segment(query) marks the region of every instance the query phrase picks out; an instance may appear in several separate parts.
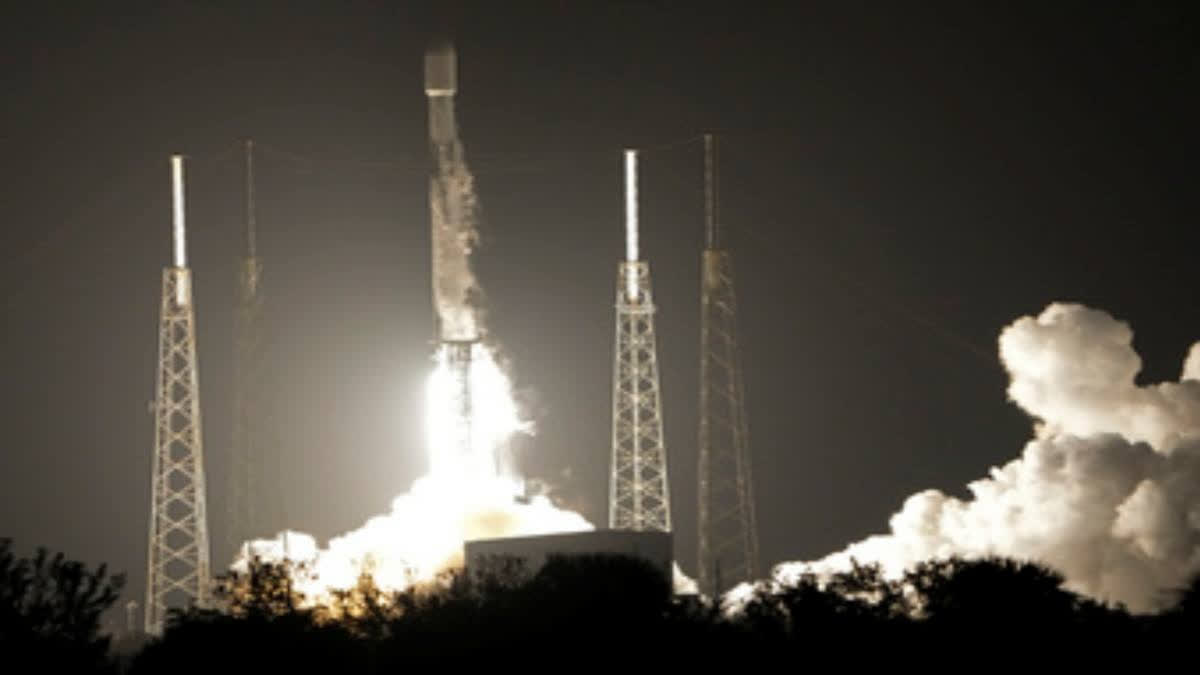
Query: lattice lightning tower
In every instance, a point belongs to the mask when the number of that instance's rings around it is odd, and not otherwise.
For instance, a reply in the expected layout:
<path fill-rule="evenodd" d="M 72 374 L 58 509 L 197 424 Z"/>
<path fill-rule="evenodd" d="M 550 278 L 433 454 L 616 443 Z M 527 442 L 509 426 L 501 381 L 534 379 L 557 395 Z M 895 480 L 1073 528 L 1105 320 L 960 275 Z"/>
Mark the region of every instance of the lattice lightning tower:
<path fill-rule="evenodd" d="M 269 522 L 266 500 L 266 470 L 261 439 L 261 427 L 263 410 L 261 392 L 261 322 L 263 303 L 260 291 L 262 264 L 257 255 L 257 240 L 253 141 L 247 140 L 245 145 L 246 211 L 245 215 L 246 253 L 239 266 L 234 322 L 234 361 L 233 430 L 230 459 L 226 541 L 229 555 L 234 555 L 241 543 L 255 536 L 265 536 L 274 523 Z"/>
<path fill-rule="evenodd" d="M 187 266 L 184 221 L 182 156 L 172 156 L 174 267 L 164 268 L 159 335 L 159 354 L 155 402 L 155 445 L 152 463 L 152 496 L 149 528 L 147 590 L 144 621 L 147 634 L 161 635 L 168 608 L 209 604 L 210 577 L 202 435 L 191 275 Z"/>
<path fill-rule="evenodd" d="M 616 295 L 616 314 L 611 475 L 609 489 L 609 526 L 614 529 L 671 531 L 669 488 L 661 411 L 660 388 L 649 264 L 639 259 L 638 245 L 636 151 L 628 149 L 625 153 L 626 188 L 626 260 L 619 264 Z"/>
<path fill-rule="evenodd" d="M 736 584 L 756 577 L 758 566 L 758 546 L 742 374 L 737 339 L 737 310 L 732 259 L 720 237 L 716 187 L 713 137 L 705 134 L 705 206 L 706 248 L 702 254 L 701 303 L 699 462 L 699 540 L 698 561 L 700 591 L 713 596 Z"/>

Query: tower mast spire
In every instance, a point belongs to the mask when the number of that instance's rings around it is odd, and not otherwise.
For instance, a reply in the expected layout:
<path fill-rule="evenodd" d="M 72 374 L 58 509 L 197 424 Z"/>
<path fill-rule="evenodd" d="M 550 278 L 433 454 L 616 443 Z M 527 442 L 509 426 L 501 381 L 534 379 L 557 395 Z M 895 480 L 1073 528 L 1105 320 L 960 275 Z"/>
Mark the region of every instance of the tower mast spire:
<path fill-rule="evenodd" d="M 282 492 L 276 483 L 270 492 L 265 477 L 282 469 L 282 461 L 276 466 L 270 466 L 263 455 L 262 430 L 264 408 L 261 404 L 261 322 L 263 303 L 260 286 L 263 265 L 257 254 L 256 190 L 254 171 L 254 142 L 248 138 L 245 142 L 245 254 L 239 263 L 234 313 L 234 349 L 233 434 L 230 446 L 229 481 L 227 495 L 225 553 L 232 559 L 241 543 L 257 536 L 265 536 L 280 524 L 266 516 L 275 514 L 266 501 L 272 492 L 278 501 L 269 505 L 282 509 Z"/>
<path fill-rule="evenodd" d="M 718 211 L 716 173 L 716 144 L 713 135 L 707 133 L 703 135 L 705 152 L 704 161 L 705 202 L 705 235 L 706 249 L 718 249 Z"/>
<path fill-rule="evenodd" d="M 671 531 L 671 521 L 666 452 L 664 443 L 656 340 L 649 264 L 641 259 L 638 236 L 637 171 L 637 151 L 625 150 L 626 219 L 626 258 L 618 267 L 616 302 L 616 323 L 613 398 L 611 475 L 609 489 L 609 526 L 615 529 Z"/>
<path fill-rule="evenodd" d="M 152 466 L 146 601 L 144 620 L 146 633 L 161 634 L 169 607 L 206 606 L 210 598 L 209 546 L 201 416 L 190 270 L 187 266 L 184 219 L 183 156 L 171 156 L 173 199 L 173 266 L 163 268 L 156 391 L 153 408 L 155 417 L 155 443 Z"/>
<path fill-rule="evenodd" d="M 698 497 L 699 505 L 698 573 L 701 592 L 713 596 L 740 582 L 754 579 L 758 570 L 758 540 L 742 372 L 737 337 L 737 307 L 732 259 L 721 238 L 717 179 L 716 144 L 712 134 L 705 134 L 705 247 L 701 261 L 701 318 L 698 453 Z"/>

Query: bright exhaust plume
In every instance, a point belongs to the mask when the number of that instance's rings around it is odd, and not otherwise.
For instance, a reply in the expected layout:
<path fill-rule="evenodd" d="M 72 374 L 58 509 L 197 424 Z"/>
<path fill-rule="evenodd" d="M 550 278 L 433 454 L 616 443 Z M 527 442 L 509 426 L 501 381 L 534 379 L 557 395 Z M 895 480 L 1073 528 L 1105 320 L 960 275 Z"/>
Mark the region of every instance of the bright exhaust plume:
<path fill-rule="evenodd" d="M 439 574 L 463 567 L 463 541 L 479 538 L 534 535 L 594 529 L 580 514 L 559 508 L 543 495 L 526 496 L 522 479 L 504 473 L 500 456 L 513 434 L 529 430 L 529 424 L 520 420 L 507 378 L 490 350 L 477 342 L 470 365 L 473 418 L 471 451 L 463 457 L 456 442 L 463 430 L 456 428 L 454 391 L 446 362 L 439 357 L 426 385 L 427 435 L 429 440 L 430 472 L 415 481 L 409 490 L 393 499 L 390 512 L 369 519 L 362 527 L 333 539 L 322 549 L 311 535 L 287 531 L 272 539 L 245 543 L 232 569 L 244 571 L 254 555 L 265 561 L 302 563 L 308 569 L 294 575 L 293 582 L 309 604 L 327 604 L 332 592 L 352 588 L 363 574 L 370 574 L 378 587 L 387 593 L 434 581 Z"/>

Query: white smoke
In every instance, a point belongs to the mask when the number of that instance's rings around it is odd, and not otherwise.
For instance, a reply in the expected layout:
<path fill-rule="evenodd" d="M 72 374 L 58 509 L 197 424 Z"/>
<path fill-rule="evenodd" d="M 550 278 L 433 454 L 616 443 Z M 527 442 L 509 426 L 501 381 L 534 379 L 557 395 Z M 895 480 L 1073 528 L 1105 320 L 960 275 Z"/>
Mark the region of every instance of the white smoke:
<path fill-rule="evenodd" d="M 270 562 L 292 561 L 306 564 L 306 571 L 295 576 L 296 589 L 305 595 L 308 603 L 321 604 L 329 600 L 331 591 L 353 588 L 362 573 L 370 574 L 379 589 L 389 592 L 432 581 L 441 574 L 463 567 L 463 542 L 475 539 L 592 530 L 593 526 L 579 514 L 556 507 L 544 495 L 521 499 L 514 484 L 499 480 L 483 480 L 468 484 L 431 475 L 418 479 L 408 491 L 395 498 L 388 513 L 371 518 L 360 528 L 330 540 L 327 546 L 321 549 L 311 535 L 287 531 L 272 539 L 247 543 L 233 569 L 244 572 L 250 556 Z"/>
<path fill-rule="evenodd" d="M 463 569 L 464 542 L 477 539 L 529 536 L 594 530 L 594 526 L 579 514 L 556 507 L 546 496 L 518 497 L 499 484 L 481 485 L 469 495 L 461 495 L 461 486 L 442 484 L 433 475 L 420 478 L 408 492 L 394 498 L 390 512 L 369 519 L 362 527 L 330 540 L 324 549 L 311 534 L 292 531 L 281 532 L 274 538 L 246 542 L 231 569 L 245 574 L 252 558 L 271 563 L 289 562 L 304 566 L 293 571 L 293 586 L 310 606 L 328 604 L 334 591 L 353 589 L 362 574 L 369 574 L 377 587 L 385 592 L 399 591 L 437 579 L 441 574 Z M 676 594 L 697 594 L 697 583 L 673 563 L 673 587 Z"/>
<path fill-rule="evenodd" d="M 1045 422 L 1041 437 L 1064 434 L 1086 437 L 1113 432 L 1132 442 L 1146 442 L 1159 452 L 1168 454 L 1179 444 L 1195 440 L 1200 432 L 1200 383 L 1192 382 L 1200 366 L 1196 344 L 1186 362 L 1181 382 L 1170 382 L 1138 388 L 1133 380 L 1141 368 L 1141 360 L 1131 345 L 1133 334 L 1129 326 L 1102 312 L 1077 305 L 1052 304 L 1036 319 L 1024 316 L 1003 332 L 1000 341 L 1000 355 L 1012 379 L 1008 392 L 1011 399 L 1033 416 Z"/>
<path fill-rule="evenodd" d="M 1002 331 L 999 342 L 1000 357 L 1011 378 L 1009 398 L 1039 422 L 1021 456 L 967 486 L 973 497 L 963 501 L 933 489 L 910 496 L 890 521 L 891 532 L 854 543 L 845 550 L 812 563 L 785 563 L 774 568 L 775 581 L 789 585 L 804 571 L 830 572 L 849 568 L 851 560 L 879 563 L 893 577 L 921 560 L 951 556 L 974 557 L 997 555 L 1042 562 L 1064 574 L 1069 589 L 1106 601 L 1122 603 L 1137 612 L 1159 611 L 1174 602 L 1172 593 L 1200 571 L 1200 342 L 1192 346 L 1179 381 L 1138 387 L 1134 381 L 1142 362 L 1132 347 L 1132 329 L 1106 313 L 1075 304 L 1051 304 L 1037 317 L 1023 317 Z"/>

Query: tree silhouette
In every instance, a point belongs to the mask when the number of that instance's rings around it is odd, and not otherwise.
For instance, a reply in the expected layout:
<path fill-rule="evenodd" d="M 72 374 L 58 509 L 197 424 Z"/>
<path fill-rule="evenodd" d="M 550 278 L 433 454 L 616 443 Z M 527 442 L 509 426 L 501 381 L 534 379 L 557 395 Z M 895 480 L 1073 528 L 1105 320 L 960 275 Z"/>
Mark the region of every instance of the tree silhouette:
<path fill-rule="evenodd" d="M 1173 609 L 1168 614 L 1188 624 L 1192 627 L 1200 627 L 1200 574 L 1196 574 L 1191 579 L 1190 583 L 1176 594 L 1176 603 Z"/>
<path fill-rule="evenodd" d="M 256 556 L 249 561 L 245 572 L 231 571 L 217 578 L 214 591 L 216 605 L 232 616 L 263 621 L 298 613 L 304 602 L 304 595 L 294 589 L 293 579 L 298 576 L 307 576 L 309 572 L 306 565 L 289 561 L 278 563 L 269 563 Z"/>
<path fill-rule="evenodd" d="M 123 576 L 109 576 L 105 565 L 92 570 L 80 562 L 66 559 L 63 553 L 50 554 L 42 547 L 32 558 L 20 558 L 13 553 L 11 539 L 0 539 L 0 650 L 10 661 L 35 663 L 49 672 L 101 672 L 113 668 L 107 657 L 109 638 L 100 636 L 100 617 L 118 598 L 124 583 Z"/>
<path fill-rule="evenodd" d="M 1078 597 L 1062 588 L 1064 578 L 1055 571 L 1035 564 L 1004 559 L 989 558 L 969 561 L 954 559 L 928 561 L 920 564 L 905 577 L 919 596 L 919 612 L 931 621 L 950 622 L 960 625 L 1008 624 L 1016 618 L 1049 622 L 1061 621 L 1070 618 L 1078 605 Z"/>
<path fill-rule="evenodd" d="M 791 583 L 760 584 L 737 618 L 741 628 L 752 635 L 789 641 L 811 642 L 817 650 L 835 649 L 848 639 L 870 642 L 907 635 L 911 609 L 902 582 L 886 579 L 878 566 L 854 563 L 849 571 L 827 575 L 803 573 Z"/>
<path fill-rule="evenodd" d="M 922 564 L 900 579 L 885 577 L 877 566 L 856 564 L 845 572 L 825 576 L 803 575 L 789 583 L 759 582 L 739 612 L 728 613 L 712 600 L 673 597 L 669 579 L 657 568 L 637 558 L 606 555 L 552 556 L 534 572 L 513 560 L 501 560 L 394 592 L 383 592 L 367 573 L 351 588 L 332 593 L 326 605 L 310 609 L 290 587 L 288 569 L 256 562 L 243 574 L 229 576 L 220 610 L 196 610 L 175 614 L 162 641 L 149 645 L 134 663 L 134 672 L 223 672 L 229 670 L 283 672 L 397 672 L 428 660 L 462 660 L 493 654 L 541 655 L 566 651 L 588 657 L 592 666 L 610 657 L 669 657 L 673 664 L 713 665 L 712 657 L 853 658 L 856 664 L 880 656 L 919 652 L 935 659 L 951 656 L 965 644 L 979 650 L 1040 648 L 1044 652 L 1097 653 L 1096 644 L 1134 644 L 1150 630 L 1184 645 L 1185 631 L 1164 632 L 1169 617 L 1179 626 L 1194 612 L 1195 587 L 1176 611 L 1164 617 L 1133 618 L 1123 609 L 1092 602 L 1062 588 L 1062 576 L 1037 564 L 999 559 L 934 561 Z M 597 645 L 620 645 L 612 650 L 597 650 Z"/>
<path fill-rule="evenodd" d="M 361 646 L 341 624 L 321 624 L 317 613 L 304 605 L 305 597 L 294 589 L 293 577 L 308 574 L 307 568 L 289 563 L 269 563 L 256 558 L 250 561 L 245 572 L 230 572 L 217 578 L 214 593 L 214 607 L 171 610 L 163 637 L 150 643 L 134 658 L 129 672 L 135 673 L 293 672 L 359 672 L 365 666 Z"/>
<path fill-rule="evenodd" d="M 1176 648 L 1186 645 L 1190 649 L 1195 637 L 1200 631 L 1200 574 L 1195 574 L 1187 585 L 1174 591 L 1171 595 L 1174 605 L 1167 611 L 1153 619 L 1151 627 L 1142 626 L 1152 632 L 1156 647 L 1161 651 L 1165 648 Z"/>
<path fill-rule="evenodd" d="M 916 594 L 917 614 L 926 633 L 939 639 L 950 639 L 967 643 L 1008 639 L 1024 644 L 1061 649 L 1068 645 L 1084 646 L 1111 636 L 1120 636 L 1127 640 L 1137 637 L 1135 623 L 1123 608 L 1106 606 L 1065 589 L 1063 575 L 1038 563 L 998 558 L 984 558 L 976 560 L 949 559 L 922 563 L 906 576 L 906 581 Z"/>

